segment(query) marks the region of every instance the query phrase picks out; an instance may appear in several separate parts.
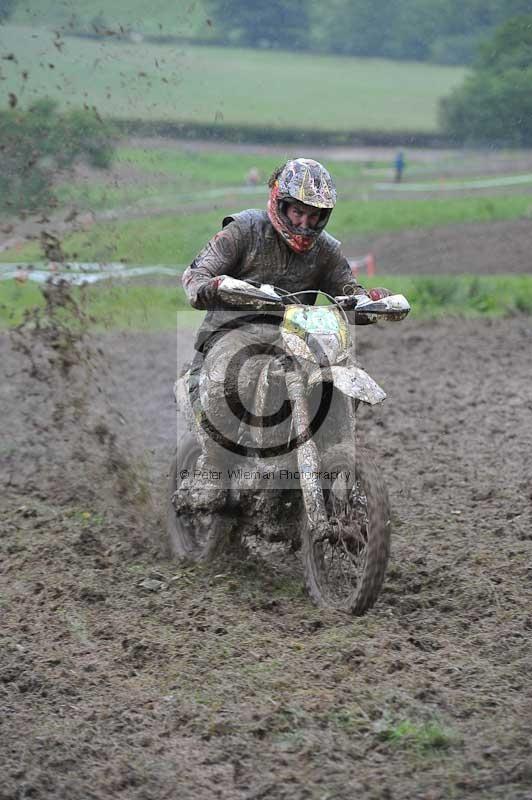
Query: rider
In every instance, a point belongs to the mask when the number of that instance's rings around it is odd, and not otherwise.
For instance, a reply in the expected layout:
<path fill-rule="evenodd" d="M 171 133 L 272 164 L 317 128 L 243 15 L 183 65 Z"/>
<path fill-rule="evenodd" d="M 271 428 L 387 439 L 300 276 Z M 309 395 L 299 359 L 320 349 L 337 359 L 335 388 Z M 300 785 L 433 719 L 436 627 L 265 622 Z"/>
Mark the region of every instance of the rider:
<path fill-rule="evenodd" d="M 223 219 L 223 227 L 199 254 L 183 275 L 183 284 L 193 308 L 210 309 L 216 305 L 218 284 L 225 275 L 272 284 L 288 291 L 315 290 L 320 289 L 334 295 L 363 291 L 354 278 L 348 263 L 341 251 L 339 242 L 324 231 L 336 202 L 336 190 L 328 171 L 318 162 L 310 159 L 298 158 L 287 162 L 273 173 L 269 181 L 270 192 L 267 211 L 249 209 Z"/>
<path fill-rule="evenodd" d="M 226 217 L 221 231 L 214 236 L 183 274 L 183 285 L 193 308 L 209 310 L 195 342 L 196 355 L 191 372 L 190 388 L 193 406 L 201 419 L 209 418 L 208 435 L 204 437 L 205 463 L 211 464 L 216 460 L 212 439 L 217 439 L 213 432 L 222 432 L 223 437 L 232 439 L 236 436 L 239 422 L 227 409 L 228 394 L 234 391 L 247 409 L 251 402 L 257 378 L 257 368 L 249 367 L 244 380 L 237 376 L 236 383 L 229 381 L 225 368 L 236 350 L 261 343 L 263 355 L 278 336 L 277 326 L 269 324 L 246 325 L 226 336 L 228 312 L 218 294 L 218 288 L 224 276 L 273 285 L 289 292 L 310 291 L 311 295 L 300 297 L 304 302 L 312 303 L 315 290 L 321 290 L 333 296 L 367 294 L 355 278 L 338 241 L 324 231 L 336 202 L 336 190 L 329 172 L 317 161 L 305 158 L 290 159 L 273 172 L 268 184 L 270 190 L 267 211 L 251 209 Z M 373 300 L 390 293 L 380 289 L 370 291 Z"/>

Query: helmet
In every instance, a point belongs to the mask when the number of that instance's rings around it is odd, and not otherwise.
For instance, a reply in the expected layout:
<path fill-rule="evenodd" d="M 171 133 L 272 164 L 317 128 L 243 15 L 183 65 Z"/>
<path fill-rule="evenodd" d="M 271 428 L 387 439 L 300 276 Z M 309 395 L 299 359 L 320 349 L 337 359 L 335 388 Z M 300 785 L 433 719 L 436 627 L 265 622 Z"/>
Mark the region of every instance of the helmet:
<path fill-rule="evenodd" d="M 273 173 L 269 181 L 270 193 L 268 204 L 268 215 L 274 228 L 295 252 L 306 252 L 312 248 L 316 240 L 325 227 L 336 202 L 336 189 L 329 173 L 319 162 L 311 159 L 298 158 L 289 161 Z M 295 200 L 320 210 L 320 218 L 316 227 L 303 229 L 293 226 L 286 212 L 289 204 Z"/>

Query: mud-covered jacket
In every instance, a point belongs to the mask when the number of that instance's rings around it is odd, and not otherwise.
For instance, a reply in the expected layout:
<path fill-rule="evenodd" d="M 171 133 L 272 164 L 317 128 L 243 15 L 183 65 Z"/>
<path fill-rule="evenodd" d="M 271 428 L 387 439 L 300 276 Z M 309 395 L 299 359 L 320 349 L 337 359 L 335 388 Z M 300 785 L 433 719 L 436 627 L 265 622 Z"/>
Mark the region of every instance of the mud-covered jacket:
<path fill-rule="evenodd" d="M 351 294 L 361 289 L 353 275 L 348 262 L 341 250 L 340 242 L 325 232 L 321 233 L 310 251 L 303 253 L 293 252 L 276 232 L 265 211 L 250 209 L 223 219 L 223 229 L 213 237 L 185 271 L 182 281 L 190 303 L 194 308 L 206 309 L 201 297 L 201 290 L 214 276 L 227 275 L 243 280 L 251 280 L 270 284 L 291 292 L 319 289 L 333 295 Z M 210 309 L 201 327 L 199 341 L 203 340 L 218 327 L 224 316 L 224 311 Z"/>

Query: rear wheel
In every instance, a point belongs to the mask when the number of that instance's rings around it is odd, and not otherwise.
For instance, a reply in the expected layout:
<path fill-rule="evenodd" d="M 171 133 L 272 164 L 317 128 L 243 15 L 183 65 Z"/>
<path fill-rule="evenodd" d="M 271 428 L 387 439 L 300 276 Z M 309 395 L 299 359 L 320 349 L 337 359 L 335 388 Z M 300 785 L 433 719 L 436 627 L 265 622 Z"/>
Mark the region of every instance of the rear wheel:
<path fill-rule="evenodd" d="M 326 451 L 322 460 L 322 485 L 328 522 L 324 533 L 313 533 L 306 521 L 303 537 L 303 558 L 306 583 L 310 596 L 317 605 L 336 608 L 360 615 L 373 606 L 381 589 L 389 556 L 391 527 L 388 496 L 375 464 L 366 450 L 359 448 L 355 454 L 350 447 L 340 444 Z"/>

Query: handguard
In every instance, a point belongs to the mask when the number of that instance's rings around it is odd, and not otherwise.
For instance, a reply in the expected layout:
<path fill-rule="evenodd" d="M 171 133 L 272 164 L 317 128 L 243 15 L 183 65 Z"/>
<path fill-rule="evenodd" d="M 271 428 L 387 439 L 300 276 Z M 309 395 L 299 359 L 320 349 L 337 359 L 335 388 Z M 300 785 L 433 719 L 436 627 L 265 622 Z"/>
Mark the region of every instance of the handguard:
<path fill-rule="evenodd" d="M 362 322 L 399 321 L 405 318 L 411 310 L 411 306 L 402 294 L 395 294 L 377 300 L 373 300 L 369 297 L 363 296 L 358 296 L 358 301 L 356 305 L 355 314 L 356 318 L 360 317 Z"/>
<path fill-rule="evenodd" d="M 282 299 L 271 285 L 267 284 L 262 284 L 258 287 L 250 283 L 226 275 L 218 287 L 218 295 L 227 305 L 238 307 L 248 306 L 254 308 L 279 308 L 282 304 Z"/>

